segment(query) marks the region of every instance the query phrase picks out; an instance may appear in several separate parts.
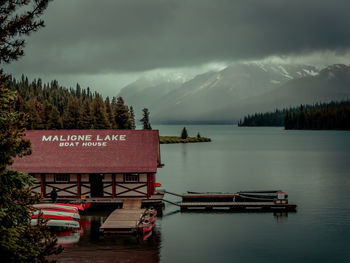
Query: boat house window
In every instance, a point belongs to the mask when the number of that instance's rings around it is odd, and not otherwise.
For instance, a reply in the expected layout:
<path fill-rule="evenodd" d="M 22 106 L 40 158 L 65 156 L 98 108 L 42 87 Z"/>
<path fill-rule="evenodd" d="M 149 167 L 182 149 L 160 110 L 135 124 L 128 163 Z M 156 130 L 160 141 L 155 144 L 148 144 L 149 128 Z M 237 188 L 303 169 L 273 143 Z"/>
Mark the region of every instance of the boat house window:
<path fill-rule="evenodd" d="M 125 174 L 124 177 L 124 181 L 127 182 L 138 182 L 139 180 L 139 175 L 137 174 Z"/>
<path fill-rule="evenodd" d="M 69 174 L 56 174 L 55 177 L 55 182 L 67 182 L 71 181 L 68 179 L 70 179 Z"/>

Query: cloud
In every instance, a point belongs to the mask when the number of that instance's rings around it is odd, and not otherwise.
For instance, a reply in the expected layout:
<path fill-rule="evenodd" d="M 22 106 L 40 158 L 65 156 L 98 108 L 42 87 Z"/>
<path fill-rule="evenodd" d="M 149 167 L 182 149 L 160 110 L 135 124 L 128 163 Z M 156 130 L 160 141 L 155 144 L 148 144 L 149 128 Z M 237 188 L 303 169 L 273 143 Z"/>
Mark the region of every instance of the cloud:
<path fill-rule="evenodd" d="M 44 16 L 46 27 L 29 37 L 24 57 L 8 66 L 8 71 L 35 74 L 109 74 L 115 72 L 140 72 L 162 68 L 170 68 L 191 67 L 204 64 L 238 60 L 255 60 L 273 56 L 301 56 L 305 54 L 329 52 L 346 55 L 350 45 L 350 17 L 347 12 L 350 8 L 350 1 L 344 0 L 331 1 L 309 0 L 216 0 L 118 0 L 113 1 L 77 0 L 72 1 L 61 0 L 51 2 Z"/>

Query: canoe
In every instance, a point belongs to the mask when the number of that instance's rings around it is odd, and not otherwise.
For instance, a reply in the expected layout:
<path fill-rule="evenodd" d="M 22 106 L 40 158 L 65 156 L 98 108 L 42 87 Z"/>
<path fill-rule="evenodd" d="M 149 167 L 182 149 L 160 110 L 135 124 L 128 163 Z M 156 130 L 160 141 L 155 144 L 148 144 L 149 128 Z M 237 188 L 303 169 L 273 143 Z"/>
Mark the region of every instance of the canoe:
<path fill-rule="evenodd" d="M 49 211 L 63 212 L 72 213 L 78 213 L 79 210 L 73 207 L 55 207 L 47 205 L 44 205 L 40 206 L 36 206 L 35 208 L 37 209 Z"/>
<path fill-rule="evenodd" d="M 40 210 L 36 211 L 32 211 L 32 215 L 37 215 L 41 212 L 42 212 L 44 216 L 48 216 L 45 218 L 50 218 L 48 217 L 49 215 L 56 216 L 65 216 L 70 217 L 76 220 L 80 220 L 80 216 L 79 214 L 75 212 L 75 213 L 66 212 L 58 211 L 47 210 L 44 208 L 40 208 Z"/>
<path fill-rule="evenodd" d="M 49 219 L 48 223 L 47 221 L 47 226 L 50 227 L 57 228 L 55 227 L 62 228 L 72 228 L 76 229 L 80 228 L 80 225 L 78 221 L 70 220 L 63 220 Z M 37 219 L 33 218 L 32 220 L 31 218 L 31 225 L 37 225 L 38 222 Z"/>
<path fill-rule="evenodd" d="M 79 212 L 79 209 L 78 208 L 73 206 L 69 206 L 65 204 L 49 203 L 44 203 L 40 204 L 37 204 L 33 205 L 33 207 L 38 208 L 45 207 L 58 208 L 73 209 L 77 212 Z"/>

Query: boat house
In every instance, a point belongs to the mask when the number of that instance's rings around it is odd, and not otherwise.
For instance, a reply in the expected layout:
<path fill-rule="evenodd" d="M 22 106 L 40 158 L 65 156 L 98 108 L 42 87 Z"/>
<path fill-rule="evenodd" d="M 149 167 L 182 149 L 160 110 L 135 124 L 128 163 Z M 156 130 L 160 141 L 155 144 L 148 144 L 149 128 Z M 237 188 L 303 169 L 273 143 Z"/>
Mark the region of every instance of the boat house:
<path fill-rule="evenodd" d="M 58 198 L 76 199 L 87 198 L 136 198 L 144 199 L 150 198 L 155 192 L 155 183 L 157 168 L 162 167 L 160 156 L 159 137 L 158 130 L 35 130 L 26 132 L 26 137 L 32 141 L 32 155 L 20 158 L 16 158 L 11 168 L 30 174 L 36 179 L 36 183 L 33 187 L 34 191 L 42 193 L 44 197 L 49 197 L 51 192 L 54 187 L 58 194 Z"/>

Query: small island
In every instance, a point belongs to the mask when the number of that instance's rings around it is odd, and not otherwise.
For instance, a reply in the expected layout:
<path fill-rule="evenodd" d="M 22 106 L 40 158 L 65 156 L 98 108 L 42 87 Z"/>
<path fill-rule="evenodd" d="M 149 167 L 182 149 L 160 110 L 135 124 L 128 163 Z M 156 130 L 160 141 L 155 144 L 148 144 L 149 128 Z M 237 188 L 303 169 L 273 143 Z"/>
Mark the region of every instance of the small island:
<path fill-rule="evenodd" d="M 159 140 L 160 144 L 164 144 L 181 143 L 188 143 L 207 142 L 211 142 L 211 140 L 210 138 L 202 137 L 201 136 L 199 132 L 198 132 L 196 137 L 189 137 L 187 131 L 186 127 L 184 127 L 181 133 L 181 136 L 159 136 Z"/>
<path fill-rule="evenodd" d="M 159 138 L 160 144 L 164 144 L 179 143 L 189 143 L 206 142 L 211 142 L 211 139 L 209 138 L 203 137 L 197 138 L 199 137 L 188 137 L 185 139 L 183 139 L 179 136 L 159 136 Z"/>

